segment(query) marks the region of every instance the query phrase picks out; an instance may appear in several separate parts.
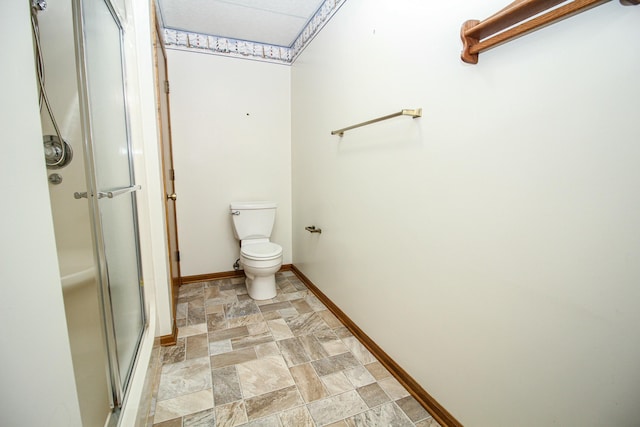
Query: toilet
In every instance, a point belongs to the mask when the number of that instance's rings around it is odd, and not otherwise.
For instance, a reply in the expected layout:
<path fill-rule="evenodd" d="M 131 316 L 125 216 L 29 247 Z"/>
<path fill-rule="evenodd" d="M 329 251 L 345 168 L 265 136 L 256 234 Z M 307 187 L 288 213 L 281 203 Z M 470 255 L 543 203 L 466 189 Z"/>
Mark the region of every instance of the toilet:
<path fill-rule="evenodd" d="M 273 202 L 234 202 L 229 205 L 233 221 L 233 229 L 235 237 L 240 241 L 240 264 L 244 270 L 246 277 L 245 283 L 249 296 L 255 300 L 264 300 L 274 298 L 276 294 L 275 274 L 282 265 L 282 247 L 276 243 L 270 242 L 270 238 L 274 223 L 277 204 Z"/>

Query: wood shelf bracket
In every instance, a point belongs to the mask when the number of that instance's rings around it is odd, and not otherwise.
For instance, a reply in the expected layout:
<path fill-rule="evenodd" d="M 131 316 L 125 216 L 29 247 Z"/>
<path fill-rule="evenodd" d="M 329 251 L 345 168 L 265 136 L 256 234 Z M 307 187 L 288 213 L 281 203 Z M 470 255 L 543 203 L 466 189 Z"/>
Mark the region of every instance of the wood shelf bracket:
<path fill-rule="evenodd" d="M 461 56 L 462 61 L 472 64 L 476 64 L 480 53 L 499 45 L 589 9 L 610 1 L 610 0 L 517 0 L 483 21 L 475 20 L 469 20 L 463 23 L 460 33 L 463 45 Z M 640 0 L 620 0 L 620 4 L 628 6 L 640 4 Z"/>

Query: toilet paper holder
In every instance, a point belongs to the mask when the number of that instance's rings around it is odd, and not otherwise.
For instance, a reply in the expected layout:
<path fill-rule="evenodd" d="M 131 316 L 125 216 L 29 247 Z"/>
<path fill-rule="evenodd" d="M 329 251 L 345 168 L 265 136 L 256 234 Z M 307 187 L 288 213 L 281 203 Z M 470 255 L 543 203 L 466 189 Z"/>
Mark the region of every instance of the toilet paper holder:
<path fill-rule="evenodd" d="M 311 226 L 306 226 L 305 229 L 306 230 L 312 233 L 322 233 L 322 230 L 319 228 L 315 228 L 317 227 L 313 225 Z"/>

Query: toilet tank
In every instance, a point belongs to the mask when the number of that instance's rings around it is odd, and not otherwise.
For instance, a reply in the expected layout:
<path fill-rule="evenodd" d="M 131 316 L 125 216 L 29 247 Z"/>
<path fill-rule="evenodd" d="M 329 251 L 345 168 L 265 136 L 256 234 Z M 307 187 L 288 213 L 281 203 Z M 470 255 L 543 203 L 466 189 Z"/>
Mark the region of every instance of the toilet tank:
<path fill-rule="evenodd" d="M 275 220 L 275 215 L 277 206 L 276 202 L 258 201 L 256 202 L 232 202 L 230 205 L 230 211 L 232 216 L 234 233 L 235 237 L 240 240 L 270 238 Z"/>

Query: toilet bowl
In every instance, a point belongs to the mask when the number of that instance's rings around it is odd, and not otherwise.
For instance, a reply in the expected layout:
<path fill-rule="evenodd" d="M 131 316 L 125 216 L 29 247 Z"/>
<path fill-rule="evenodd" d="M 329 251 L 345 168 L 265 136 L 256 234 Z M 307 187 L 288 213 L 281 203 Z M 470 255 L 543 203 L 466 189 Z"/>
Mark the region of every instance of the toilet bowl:
<path fill-rule="evenodd" d="M 240 258 L 240 263 L 244 270 L 246 277 L 245 282 L 249 296 L 255 300 L 262 300 L 271 299 L 275 297 L 277 293 L 275 278 L 275 273 L 282 267 L 282 247 L 272 242 L 256 243 L 251 242 L 241 247 Z"/>
<path fill-rule="evenodd" d="M 246 278 L 245 282 L 249 296 L 256 300 L 264 300 L 274 298 L 277 293 L 275 275 L 282 265 L 283 259 L 283 251 L 281 246 L 269 240 L 275 220 L 276 202 L 235 202 L 230 205 L 230 211 L 233 221 L 233 229 L 235 237 L 240 241 L 240 265 L 244 270 Z"/>

